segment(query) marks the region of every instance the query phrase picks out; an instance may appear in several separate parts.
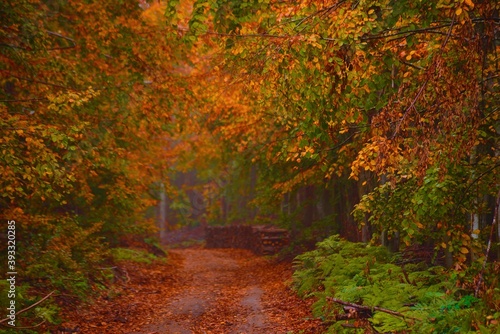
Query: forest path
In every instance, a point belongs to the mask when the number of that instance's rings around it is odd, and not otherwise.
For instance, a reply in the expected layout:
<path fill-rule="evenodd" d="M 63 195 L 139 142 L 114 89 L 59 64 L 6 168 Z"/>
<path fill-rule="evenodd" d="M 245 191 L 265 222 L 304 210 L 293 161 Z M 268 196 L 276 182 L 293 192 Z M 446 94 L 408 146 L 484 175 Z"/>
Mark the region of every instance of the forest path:
<path fill-rule="evenodd" d="M 257 256 L 247 250 L 229 249 L 207 249 L 199 248 L 174 249 L 169 250 L 167 263 L 156 263 L 144 266 L 133 263 L 123 263 L 124 281 L 118 297 L 105 298 L 97 303 L 79 311 L 77 316 L 73 316 L 72 327 L 77 325 L 83 333 L 172 334 L 241 334 L 260 333 L 265 334 L 280 333 L 321 333 L 324 329 L 317 320 L 311 320 L 310 303 L 299 299 L 286 283 L 291 277 L 290 263 L 286 262 L 277 263 L 266 258 Z"/>
<path fill-rule="evenodd" d="M 177 291 L 162 307 L 165 311 L 164 317 L 160 322 L 147 325 L 139 331 L 130 334 L 151 333 L 202 333 L 214 331 L 221 333 L 269 333 L 268 320 L 264 313 L 261 298 L 263 291 L 257 282 L 254 274 L 255 260 L 254 256 L 245 251 L 236 250 L 179 249 L 170 251 L 170 256 L 177 256 L 182 259 L 182 266 L 177 273 L 179 285 Z"/>

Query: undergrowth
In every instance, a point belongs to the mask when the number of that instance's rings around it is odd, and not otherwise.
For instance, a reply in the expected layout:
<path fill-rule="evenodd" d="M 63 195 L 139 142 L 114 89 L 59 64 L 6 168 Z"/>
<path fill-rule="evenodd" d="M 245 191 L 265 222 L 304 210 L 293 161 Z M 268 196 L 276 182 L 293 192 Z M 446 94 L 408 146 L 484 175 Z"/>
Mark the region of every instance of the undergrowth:
<path fill-rule="evenodd" d="M 4 311 L 0 320 L 7 315 L 7 308 L 14 299 L 17 312 L 28 307 L 30 309 L 15 317 L 15 329 L 9 328 L 7 320 L 0 323 L 0 333 L 17 334 L 47 333 L 46 329 L 61 324 L 61 311 L 68 307 L 72 307 L 84 301 L 88 301 L 104 293 L 108 293 L 113 290 L 113 284 L 116 280 L 117 270 L 107 270 L 120 265 L 120 261 L 132 261 L 142 264 L 149 264 L 156 260 L 164 260 L 164 257 L 158 257 L 144 250 L 123 248 L 115 248 L 109 249 L 109 246 L 98 233 L 100 226 L 83 229 L 76 220 L 66 218 L 59 221 L 55 224 L 38 224 L 33 233 L 28 233 L 19 225 L 19 235 L 23 236 L 23 242 L 19 244 L 17 255 L 17 268 L 18 273 L 15 284 L 15 298 L 9 297 L 7 293 L 10 287 L 7 280 L 0 281 L 0 291 L 5 292 L 0 294 L 0 307 Z M 52 292 L 51 296 L 34 307 L 30 307 Z M 143 241 L 145 249 L 150 249 L 149 244 L 156 241 L 152 238 L 148 243 Z M 5 258 L 6 250 L 0 257 L 3 263 L 7 262 Z"/>
<path fill-rule="evenodd" d="M 313 315 L 321 318 L 328 327 L 328 333 L 499 333 L 500 311 L 500 290 L 498 286 L 498 267 L 491 266 L 485 276 L 485 283 L 478 298 L 474 296 L 474 283 L 480 266 L 471 265 L 467 271 L 458 272 L 438 266 L 428 266 L 424 263 L 397 265 L 399 258 L 384 247 L 344 241 L 337 236 L 332 236 L 317 244 L 317 249 L 298 256 L 294 261 L 295 271 L 293 276 L 294 288 L 304 298 L 312 297 L 317 300 L 313 305 Z"/>

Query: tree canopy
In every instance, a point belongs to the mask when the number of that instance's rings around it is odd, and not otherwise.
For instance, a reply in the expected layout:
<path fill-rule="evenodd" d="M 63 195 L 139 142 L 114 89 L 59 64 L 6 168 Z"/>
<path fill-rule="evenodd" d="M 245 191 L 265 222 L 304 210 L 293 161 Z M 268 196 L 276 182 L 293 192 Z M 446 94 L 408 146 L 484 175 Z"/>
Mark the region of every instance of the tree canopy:
<path fill-rule="evenodd" d="M 214 119 L 212 133 L 222 137 L 221 148 L 238 160 L 241 155 L 260 166 L 260 182 L 265 191 L 258 193 L 256 203 L 267 202 L 310 185 L 329 188 L 340 187 L 339 181 L 356 182 L 358 200 L 354 212 L 359 223 L 371 227 L 373 234 L 398 234 L 407 245 L 427 240 L 430 230 L 436 244 L 453 253 L 457 261 L 463 262 L 473 246 L 472 234 L 482 233 L 484 239 L 488 238 L 493 205 L 498 189 L 498 3 L 487 1 L 442 1 L 302 1 L 294 2 L 258 1 L 194 1 L 192 11 L 178 10 L 179 2 L 169 0 L 166 13 L 175 33 L 181 35 L 186 44 L 195 48 L 201 44 L 219 47 L 213 55 L 211 76 L 222 78 L 221 88 L 233 91 L 237 86 L 243 93 L 246 109 L 221 108 L 215 101 L 210 112 Z M 479 215 L 481 223 L 471 224 Z M 244 98 L 251 96 L 250 105 Z"/>

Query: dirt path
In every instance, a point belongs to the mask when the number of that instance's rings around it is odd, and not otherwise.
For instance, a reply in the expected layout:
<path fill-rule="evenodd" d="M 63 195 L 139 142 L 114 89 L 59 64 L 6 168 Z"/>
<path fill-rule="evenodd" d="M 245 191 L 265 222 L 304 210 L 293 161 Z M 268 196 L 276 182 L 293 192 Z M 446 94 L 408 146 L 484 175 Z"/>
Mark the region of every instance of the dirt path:
<path fill-rule="evenodd" d="M 290 277 L 289 263 L 275 264 L 262 257 L 258 257 L 247 251 L 230 249 L 211 250 L 199 248 L 169 250 L 169 263 L 151 265 L 147 268 L 136 268 L 137 264 L 126 264 L 127 278 L 120 296 L 112 299 L 104 299 L 99 303 L 80 311 L 78 324 L 73 321 L 72 326 L 78 325 L 84 333 L 111 333 L 146 334 L 164 333 L 173 334 L 193 334 L 212 333 L 217 334 L 264 333 L 321 333 L 322 327 L 316 320 L 310 320 L 309 305 L 295 296 L 285 283 Z"/>

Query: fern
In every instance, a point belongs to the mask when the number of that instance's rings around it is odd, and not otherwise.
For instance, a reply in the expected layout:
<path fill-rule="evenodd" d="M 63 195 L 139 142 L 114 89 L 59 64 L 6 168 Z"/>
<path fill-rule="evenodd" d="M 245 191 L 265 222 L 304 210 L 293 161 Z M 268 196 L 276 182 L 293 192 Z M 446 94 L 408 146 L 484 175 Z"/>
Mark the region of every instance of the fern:
<path fill-rule="evenodd" d="M 399 316 L 375 310 L 369 320 L 375 330 L 382 333 L 468 333 L 485 321 L 485 312 L 490 312 L 482 301 L 472 296 L 471 291 L 459 290 L 453 276 L 442 267 L 428 267 L 424 264 L 411 264 L 403 268 L 393 263 L 395 256 L 389 253 L 385 247 L 369 246 L 359 243 L 353 243 L 341 240 L 338 236 L 333 236 L 317 244 L 317 249 L 298 256 L 294 263 L 296 269 L 293 276 L 294 287 L 301 296 L 317 298 L 312 308 L 314 315 L 328 322 L 334 322 L 336 315 L 344 313 L 343 307 L 335 303 L 328 302 L 328 297 L 334 297 L 346 302 L 392 310 L 403 316 Z M 334 333 L 353 332 L 335 322 L 328 331 Z M 495 333 L 495 326 L 481 328 L 481 333 Z"/>

